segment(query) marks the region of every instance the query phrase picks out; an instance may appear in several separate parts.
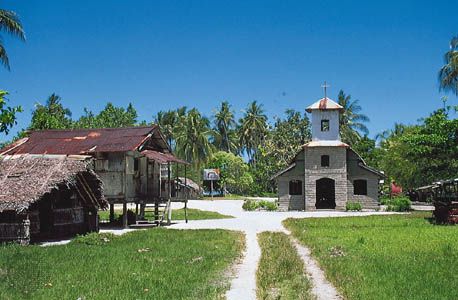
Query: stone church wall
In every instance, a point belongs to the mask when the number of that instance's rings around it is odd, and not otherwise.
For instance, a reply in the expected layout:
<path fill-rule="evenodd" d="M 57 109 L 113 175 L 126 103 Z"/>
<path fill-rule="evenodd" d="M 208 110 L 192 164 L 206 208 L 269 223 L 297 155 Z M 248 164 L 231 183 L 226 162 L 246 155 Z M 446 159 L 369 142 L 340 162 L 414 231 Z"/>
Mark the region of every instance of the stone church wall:
<path fill-rule="evenodd" d="M 346 205 L 348 188 L 347 178 L 346 149 L 345 147 L 310 147 L 305 149 L 305 173 L 304 184 L 306 203 L 306 210 L 316 210 L 316 181 L 322 178 L 329 178 L 335 180 L 335 194 L 336 210 L 344 210 Z M 321 155 L 329 155 L 330 163 L 329 167 L 321 167 Z"/>
<path fill-rule="evenodd" d="M 359 161 L 359 157 L 352 151 L 348 151 L 348 201 L 355 202 L 360 202 L 365 209 L 376 209 L 379 205 L 378 199 L 379 189 L 379 176 L 370 171 L 363 168 L 358 165 Z M 359 179 L 366 180 L 367 182 L 367 195 L 354 195 L 354 181 Z"/>
<path fill-rule="evenodd" d="M 297 158 L 295 162 L 296 162 L 296 166 L 292 169 L 286 172 L 277 178 L 278 187 L 279 203 L 279 211 L 296 210 L 304 210 L 305 206 L 304 195 L 304 189 L 301 195 L 289 195 L 289 182 L 292 180 L 299 180 L 303 182 L 304 167 L 304 163 L 303 158 Z"/>

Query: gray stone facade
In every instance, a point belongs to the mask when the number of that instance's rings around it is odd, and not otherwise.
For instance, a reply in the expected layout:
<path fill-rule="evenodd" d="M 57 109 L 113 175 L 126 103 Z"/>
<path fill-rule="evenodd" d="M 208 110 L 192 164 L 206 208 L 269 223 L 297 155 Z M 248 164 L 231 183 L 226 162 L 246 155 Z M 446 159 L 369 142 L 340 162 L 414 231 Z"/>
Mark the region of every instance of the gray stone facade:
<path fill-rule="evenodd" d="M 312 141 L 305 145 L 287 168 L 273 176 L 278 185 L 279 210 L 302 210 L 313 211 L 319 209 L 328 209 L 345 210 L 347 202 L 360 202 L 365 209 L 373 209 L 379 207 L 378 196 L 379 180 L 383 177 L 382 173 L 367 166 L 361 157 L 347 145 L 340 141 L 339 128 L 339 113 L 342 107 L 328 98 L 323 98 L 306 109 L 312 113 Z M 327 126 L 322 126 L 324 121 Z"/>

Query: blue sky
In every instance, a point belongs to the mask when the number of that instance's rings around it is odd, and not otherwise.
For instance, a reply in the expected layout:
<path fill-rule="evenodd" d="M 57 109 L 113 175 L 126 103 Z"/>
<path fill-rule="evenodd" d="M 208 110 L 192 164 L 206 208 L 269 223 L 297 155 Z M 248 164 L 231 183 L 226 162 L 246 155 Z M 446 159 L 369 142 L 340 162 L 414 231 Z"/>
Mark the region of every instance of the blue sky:
<path fill-rule="evenodd" d="M 359 101 L 371 121 L 368 125 L 371 136 L 393 126 L 394 122 L 412 123 L 442 105 L 437 80 L 437 73 L 451 37 L 458 34 L 456 14 L 458 1 L 303 1 L 195 1 L 41 0 L 3 0 L 0 7 L 16 11 L 20 16 L 27 34 L 27 43 L 22 43 L 3 35 L 11 63 L 11 72 L 0 68 L 0 88 L 10 91 L 10 103 L 23 105 L 24 110 L 14 131 L 27 127 L 35 102 L 44 103 L 49 95 L 55 91 L 78 118 L 85 107 L 98 112 L 109 101 L 123 106 L 132 101 L 139 112 L 139 119 L 150 121 L 156 112 L 181 106 L 196 107 L 209 117 L 221 100 L 229 100 L 239 117 L 249 101 L 256 100 L 263 104 L 269 117 L 282 115 L 286 108 L 301 110 L 324 95 L 320 86 L 325 79 L 330 85 L 329 96 L 335 99 L 340 88 Z M 449 94 L 449 104 L 458 104 L 455 96 Z M 0 135 L 0 141 L 11 138 Z"/>

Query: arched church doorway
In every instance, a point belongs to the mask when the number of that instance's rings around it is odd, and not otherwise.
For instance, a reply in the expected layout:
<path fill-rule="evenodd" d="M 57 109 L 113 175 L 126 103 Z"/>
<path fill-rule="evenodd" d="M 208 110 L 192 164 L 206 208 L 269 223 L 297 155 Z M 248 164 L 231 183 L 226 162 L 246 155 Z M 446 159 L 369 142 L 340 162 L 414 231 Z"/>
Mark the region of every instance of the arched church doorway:
<path fill-rule="evenodd" d="M 329 178 L 322 178 L 316 181 L 316 209 L 335 209 L 336 205 L 335 200 L 335 181 Z"/>

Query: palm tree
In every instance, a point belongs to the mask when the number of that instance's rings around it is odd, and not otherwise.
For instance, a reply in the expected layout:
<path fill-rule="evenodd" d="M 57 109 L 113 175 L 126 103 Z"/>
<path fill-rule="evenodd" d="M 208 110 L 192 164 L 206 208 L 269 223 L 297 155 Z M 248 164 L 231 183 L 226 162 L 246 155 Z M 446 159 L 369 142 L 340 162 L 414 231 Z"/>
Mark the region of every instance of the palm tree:
<path fill-rule="evenodd" d="M 20 21 L 16 13 L 15 12 L 2 9 L 0 9 L 0 32 L 3 31 L 11 35 L 19 38 L 20 40 L 25 41 L 25 34 Z M 9 59 L 5 48 L 2 42 L 1 35 L 0 38 L 0 63 L 4 65 L 9 71 L 10 69 Z"/>
<path fill-rule="evenodd" d="M 442 67 L 439 72 L 439 78 L 440 90 L 451 91 L 458 95 L 458 36 L 451 38 L 450 45 L 450 50 L 446 52 L 444 56 L 444 60 L 445 64 Z"/>
<path fill-rule="evenodd" d="M 207 117 L 203 117 L 197 109 L 193 108 L 185 116 L 181 116 L 179 121 L 174 130 L 174 134 L 176 143 L 176 151 L 179 156 L 191 162 L 191 161 L 198 167 L 209 158 L 213 150 L 210 139 L 213 134 L 213 132 L 210 127 L 210 122 Z"/>
<path fill-rule="evenodd" d="M 249 105 L 243 117 L 239 122 L 240 124 L 238 132 L 239 132 L 240 145 L 244 148 L 252 164 L 255 165 L 256 155 L 260 145 L 261 145 L 267 132 L 267 117 L 264 113 L 262 104 L 258 105 L 256 101 L 252 101 Z"/>
<path fill-rule="evenodd" d="M 214 118 L 215 132 L 217 133 L 215 137 L 215 143 L 218 149 L 228 152 L 234 151 L 236 147 L 232 138 L 234 137 L 234 133 L 232 130 L 236 125 L 233 111 L 231 111 L 230 105 L 227 101 L 223 101 L 219 110 L 215 112 Z"/>
<path fill-rule="evenodd" d="M 369 133 L 368 128 L 363 124 L 370 121 L 366 115 L 360 113 L 362 109 L 357 100 L 352 101 L 350 95 L 345 95 L 344 91 L 340 90 L 338 97 L 338 104 L 342 106 L 343 110 L 340 116 L 340 128 L 343 141 L 351 145 L 355 143 L 361 139 L 361 134 L 366 135 Z"/>
<path fill-rule="evenodd" d="M 186 115 L 187 107 L 183 106 L 175 110 L 159 111 L 154 118 L 154 123 L 158 125 L 166 138 L 170 146 L 173 150 L 175 146 L 174 130 L 181 118 Z"/>

